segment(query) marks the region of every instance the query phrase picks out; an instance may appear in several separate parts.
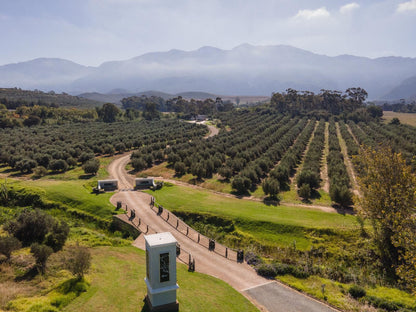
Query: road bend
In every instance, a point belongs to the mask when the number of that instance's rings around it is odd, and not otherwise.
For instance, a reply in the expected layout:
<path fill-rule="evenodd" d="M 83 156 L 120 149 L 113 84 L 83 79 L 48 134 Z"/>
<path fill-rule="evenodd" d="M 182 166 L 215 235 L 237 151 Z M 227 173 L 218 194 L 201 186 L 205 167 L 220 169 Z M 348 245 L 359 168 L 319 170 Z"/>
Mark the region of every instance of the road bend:
<path fill-rule="evenodd" d="M 257 275 L 254 269 L 245 263 L 238 263 L 209 250 L 177 230 L 165 221 L 150 208 L 150 195 L 142 192 L 132 191 L 134 178 L 126 172 L 125 168 L 130 158 L 130 155 L 124 155 L 114 160 L 110 165 L 108 169 L 111 177 L 119 180 L 119 185 L 120 191 L 111 198 L 111 202 L 115 205 L 119 201 L 127 205 L 130 209 L 134 209 L 137 215 L 144 223 L 149 225 L 154 230 L 158 232 L 170 232 L 177 240 L 181 247 L 192 255 L 196 262 L 195 267 L 196 271 L 216 277 L 226 282 L 245 296 L 262 311 L 279 312 L 322 312 L 338 311 L 326 305 L 273 280 L 269 280 Z M 142 234 L 133 244 L 139 248 L 144 249 L 144 240 Z"/>

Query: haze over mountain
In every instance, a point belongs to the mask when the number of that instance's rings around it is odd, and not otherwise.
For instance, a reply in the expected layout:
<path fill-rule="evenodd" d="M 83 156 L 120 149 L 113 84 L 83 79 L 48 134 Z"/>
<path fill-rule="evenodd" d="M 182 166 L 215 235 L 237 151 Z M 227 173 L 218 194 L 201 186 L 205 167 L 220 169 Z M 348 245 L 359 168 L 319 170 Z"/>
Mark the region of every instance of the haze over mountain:
<path fill-rule="evenodd" d="M 32 61 L 0 66 L 0 86 L 5 87 L 62 91 L 73 93 L 94 92 L 105 93 L 115 89 L 121 89 L 127 93 L 149 90 L 156 90 L 168 93 L 177 93 L 187 91 L 202 91 L 215 94 L 234 95 L 269 95 L 273 92 L 281 92 L 288 88 L 318 92 L 322 89 L 330 89 L 343 91 L 347 88 L 359 86 L 367 89 L 370 99 L 392 98 L 392 94 L 400 98 L 409 95 L 398 87 L 407 79 L 416 75 L 416 58 L 386 57 L 373 59 L 347 55 L 331 57 L 284 45 L 272 46 L 254 46 L 243 44 L 231 50 L 223 50 L 212 47 L 203 47 L 194 51 L 171 50 L 167 52 L 148 53 L 128 60 L 107 62 L 97 67 L 87 67 L 63 59 L 36 59 Z"/>

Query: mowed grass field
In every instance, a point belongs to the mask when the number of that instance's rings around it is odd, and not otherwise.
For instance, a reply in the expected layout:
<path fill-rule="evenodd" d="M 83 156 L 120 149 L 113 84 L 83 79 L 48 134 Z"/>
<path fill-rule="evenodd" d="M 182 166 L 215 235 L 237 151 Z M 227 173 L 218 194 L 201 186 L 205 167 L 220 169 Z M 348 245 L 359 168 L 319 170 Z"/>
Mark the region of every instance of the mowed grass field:
<path fill-rule="evenodd" d="M 94 311 L 112 312 L 117 311 L 146 311 L 143 300 L 147 292 L 144 280 L 145 274 L 145 252 L 134 247 L 100 247 L 92 249 L 92 267 L 87 277 L 91 284 L 89 290 L 73 300 L 63 311 L 77 311 L 81 312 Z M 202 311 L 258 311 L 252 303 L 226 283 L 216 278 L 195 272 L 190 274 L 185 265 L 177 263 L 177 277 L 179 288 L 177 295 L 181 312 Z"/>
<path fill-rule="evenodd" d="M 408 113 L 402 113 L 390 111 L 384 111 L 383 114 L 383 118 L 387 124 L 389 122 L 394 118 L 398 118 L 399 119 L 401 123 L 407 124 L 416 127 L 416 114 Z"/>
<path fill-rule="evenodd" d="M 162 204 L 167 210 L 188 213 L 213 215 L 233 221 L 239 233 L 245 237 L 267 246 L 291 246 L 295 241 L 297 248 L 303 250 L 310 248 L 314 240 L 309 234 L 316 232 L 324 232 L 329 229 L 338 232 L 349 232 L 358 230 L 358 225 L 354 216 L 326 212 L 316 209 L 278 205 L 267 205 L 261 202 L 225 197 L 211 192 L 183 186 L 165 186 L 160 190 L 147 192 L 156 198 L 157 203 Z"/>

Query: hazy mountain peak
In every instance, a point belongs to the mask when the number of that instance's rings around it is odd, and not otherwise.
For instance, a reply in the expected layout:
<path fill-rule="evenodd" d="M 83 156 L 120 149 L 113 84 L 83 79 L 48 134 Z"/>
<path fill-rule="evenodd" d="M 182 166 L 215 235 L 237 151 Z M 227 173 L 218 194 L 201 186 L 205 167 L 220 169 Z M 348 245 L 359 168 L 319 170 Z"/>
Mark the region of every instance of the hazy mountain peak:
<path fill-rule="evenodd" d="M 168 51 L 147 53 L 124 61 L 114 61 L 104 63 L 98 67 L 86 67 L 69 61 L 56 58 L 41 58 L 25 62 L 0 66 L 0 86 L 7 87 L 35 88 L 47 91 L 51 90 L 71 92 L 75 91 L 80 93 L 98 91 L 104 93 L 118 88 L 117 92 L 131 90 L 157 90 L 171 94 L 175 94 L 185 91 L 201 90 L 213 94 L 260 95 L 269 95 L 273 92 L 280 92 L 290 88 L 317 92 L 321 89 L 335 89 L 343 91 L 350 86 L 360 86 L 368 91 L 370 99 L 376 99 L 394 89 L 402 81 L 416 75 L 416 58 L 389 57 L 374 59 L 349 55 L 343 55 L 332 57 L 317 54 L 309 51 L 286 45 L 274 45 L 256 46 L 245 43 L 230 50 L 224 50 L 210 46 L 204 46 L 194 51 L 185 51 L 174 49 Z"/>

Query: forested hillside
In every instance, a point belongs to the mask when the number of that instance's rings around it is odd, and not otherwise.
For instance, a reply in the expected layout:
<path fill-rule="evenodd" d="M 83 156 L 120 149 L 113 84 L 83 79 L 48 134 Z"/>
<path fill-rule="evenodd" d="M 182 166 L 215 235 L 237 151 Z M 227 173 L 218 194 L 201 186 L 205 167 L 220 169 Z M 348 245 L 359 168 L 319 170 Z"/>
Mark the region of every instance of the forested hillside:
<path fill-rule="evenodd" d="M 35 105 L 53 107 L 68 107 L 87 108 L 91 108 L 102 105 L 102 102 L 95 101 L 80 97 L 74 96 L 64 93 L 59 94 L 52 91 L 48 92 L 44 92 L 37 90 L 32 91 L 15 88 L 0 88 L 0 104 L 4 104 L 7 109 L 15 109 L 21 106 L 33 106 Z"/>

